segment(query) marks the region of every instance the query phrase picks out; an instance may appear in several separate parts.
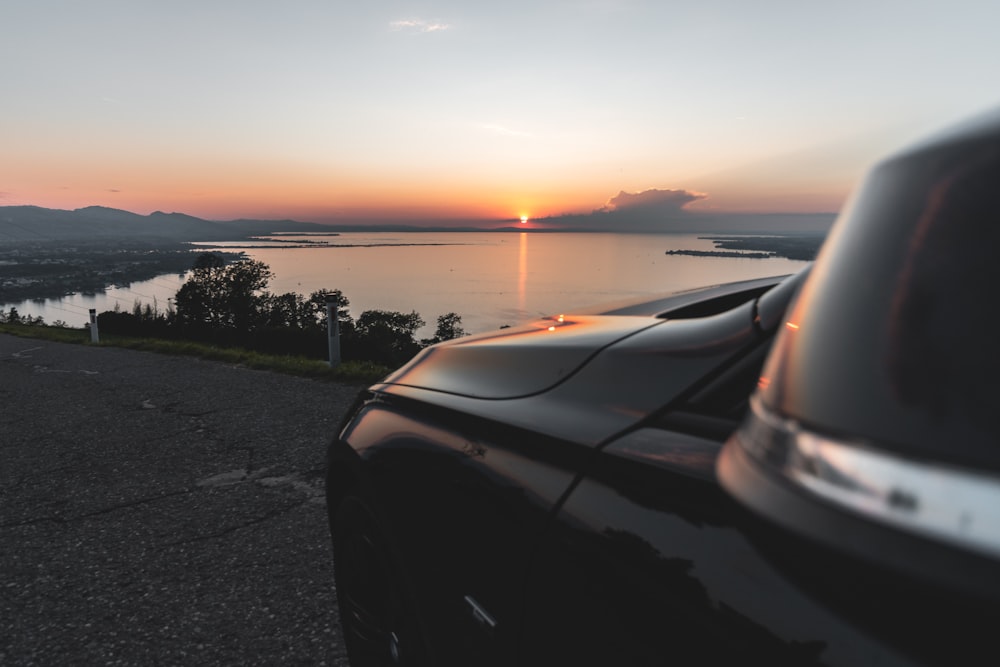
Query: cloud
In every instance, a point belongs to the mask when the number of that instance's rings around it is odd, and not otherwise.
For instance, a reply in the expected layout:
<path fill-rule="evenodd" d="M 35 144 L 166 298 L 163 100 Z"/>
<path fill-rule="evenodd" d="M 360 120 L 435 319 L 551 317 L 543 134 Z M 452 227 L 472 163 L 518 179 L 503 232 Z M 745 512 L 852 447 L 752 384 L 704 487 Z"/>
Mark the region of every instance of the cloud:
<path fill-rule="evenodd" d="M 728 213 L 691 211 L 684 208 L 689 204 L 707 198 L 707 194 L 678 189 L 651 189 L 635 193 L 622 191 L 607 200 L 606 204 L 588 214 L 570 214 L 534 220 L 538 226 L 553 229 L 570 229 L 623 232 L 677 232 L 682 233 L 733 232 L 740 233 L 826 231 L 832 223 L 835 215 L 827 213 Z"/>
<path fill-rule="evenodd" d="M 705 194 L 679 189 L 650 189 L 635 193 L 622 191 L 608 199 L 604 205 L 588 214 L 570 214 L 537 220 L 545 226 L 557 228 L 572 228 L 615 231 L 671 231 L 686 230 L 697 226 L 697 214 L 684 210 L 685 205 L 706 198 Z"/>
<path fill-rule="evenodd" d="M 597 211 L 608 213 L 612 212 L 633 214 L 656 215 L 676 215 L 685 205 L 705 198 L 706 194 L 690 192 L 685 190 L 666 190 L 651 189 L 636 193 L 629 193 L 622 191 L 617 195 L 609 199 L 605 205 Z"/>
<path fill-rule="evenodd" d="M 108 188 L 107 191 L 113 193 L 120 193 L 121 191 L 122 190 L 112 188 Z"/>
<path fill-rule="evenodd" d="M 444 31 L 453 28 L 450 24 L 439 22 L 420 19 L 408 19 L 394 21 L 390 23 L 390 29 L 397 31 L 401 31 L 421 33 L 427 33 Z"/>

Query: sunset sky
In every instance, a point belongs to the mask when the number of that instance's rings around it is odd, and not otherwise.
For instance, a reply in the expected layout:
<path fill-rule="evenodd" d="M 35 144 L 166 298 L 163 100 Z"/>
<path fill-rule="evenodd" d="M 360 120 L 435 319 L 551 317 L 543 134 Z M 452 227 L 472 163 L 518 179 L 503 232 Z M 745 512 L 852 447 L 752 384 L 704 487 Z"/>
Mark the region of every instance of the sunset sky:
<path fill-rule="evenodd" d="M 0 205 L 26 204 L 69 209 L 99 204 L 141 213 L 178 211 L 209 219 L 282 218 L 335 223 L 361 220 L 492 221 L 586 213 L 630 202 L 660 200 L 693 212 L 835 212 L 870 161 L 932 129 L 1000 104 L 1000 2 L 984 1 L 788 0 L 668 2 L 663 0 L 347 2 L 330 0 L 17 0 L 4 4 L 0 45 Z"/>

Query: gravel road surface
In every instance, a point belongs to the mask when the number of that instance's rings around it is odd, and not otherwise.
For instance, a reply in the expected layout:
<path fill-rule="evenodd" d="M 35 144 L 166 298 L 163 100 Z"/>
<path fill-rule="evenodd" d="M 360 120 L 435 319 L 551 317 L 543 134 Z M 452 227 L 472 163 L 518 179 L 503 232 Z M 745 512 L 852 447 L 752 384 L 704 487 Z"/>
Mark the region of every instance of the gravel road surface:
<path fill-rule="evenodd" d="M 356 394 L 357 386 L 320 382 L 186 358 L 99 347 L 62 344 L 0 335 L 0 665 L 347 664 L 337 619 L 323 487 L 325 445 Z"/>

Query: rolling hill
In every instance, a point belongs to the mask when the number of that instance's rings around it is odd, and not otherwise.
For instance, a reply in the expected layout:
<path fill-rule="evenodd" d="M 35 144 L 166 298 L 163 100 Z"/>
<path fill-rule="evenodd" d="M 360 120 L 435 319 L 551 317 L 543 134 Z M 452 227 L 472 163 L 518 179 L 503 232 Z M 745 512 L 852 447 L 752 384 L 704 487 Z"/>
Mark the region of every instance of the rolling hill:
<path fill-rule="evenodd" d="M 107 207 L 95 206 L 72 210 L 51 209 L 34 206 L 0 206 L 0 244 L 34 243 L 48 241 L 137 241 L 179 243 L 195 241 L 214 241 L 241 240 L 254 235 L 280 231 L 311 232 L 330 231 L 322 225 L 286 220 L 253 220 L 209 221 L 185 214 L 156 212 L 144 215 Z"/>

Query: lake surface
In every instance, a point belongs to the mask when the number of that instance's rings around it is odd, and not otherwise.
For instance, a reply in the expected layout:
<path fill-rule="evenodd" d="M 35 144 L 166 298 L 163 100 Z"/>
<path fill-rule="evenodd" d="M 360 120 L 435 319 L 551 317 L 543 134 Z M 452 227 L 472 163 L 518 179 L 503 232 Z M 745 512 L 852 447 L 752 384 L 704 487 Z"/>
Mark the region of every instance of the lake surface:
<path fill-rule="evenodd" d="M 355 318 L 364 310 L 417 311 L 429 325 L 418 335 L 431 336 L 438 316 L 453 311 L 461 316 L 465 330 L 476 333 L 601 303 L 750 278 L 793 273 L 807 263 L 793 260 L 664 255 L 670 249 L 713 250 L 712 241 L 692 235 L 499 232 L 381 232 L 315 236 L 275 236 L 269 242 L 215 244 L 230 249 L 250 245 L 267 247 L 244 248 L 247 255 L 267 263 L 275 274 L 268 289 L 273 293 L 298 292 L 306 295 L 319 289 L 339 289 L 351 301 L 350 312 Z M 127 288 L 109 288 L 105 294 L 83 295 L 14 304 L 22 315 L 43 316 L 48 323 L 61 319 L 73 327 L 88 322 L 88 310 L 132 309 L 134 302 L 155 303 L 163 310 L 184 281 L 184 277 L 171 274 L 132 284 Z"/>

